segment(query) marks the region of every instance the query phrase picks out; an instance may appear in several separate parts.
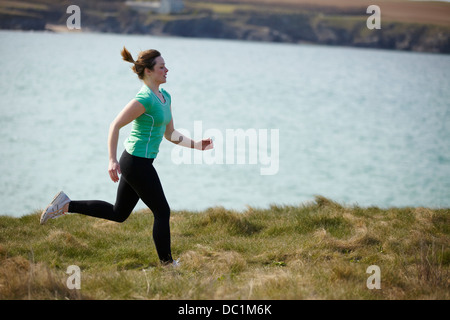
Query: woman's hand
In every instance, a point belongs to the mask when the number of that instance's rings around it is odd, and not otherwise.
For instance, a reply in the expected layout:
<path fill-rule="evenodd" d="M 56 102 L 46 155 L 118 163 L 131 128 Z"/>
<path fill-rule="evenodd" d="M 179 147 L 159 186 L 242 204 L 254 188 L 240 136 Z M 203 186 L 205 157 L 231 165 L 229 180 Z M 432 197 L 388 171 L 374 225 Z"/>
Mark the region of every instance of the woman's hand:
<path fill-rule="evenodd" d="M 213 149 L 213 142 L 211 138 L 207 138 L 209 139 L 204 139 L 200 141 L 196 141 L 194 144 L 194 149 L 201 150 L 208 150 Z"/>
<path fill-rule="evenodd" d="M 118 182 L 119 180 L 119 174 L 121 174 L 120 166 L 117 160 L 110 160 L 108 170 L 110 177 L 113 182 Z"/>

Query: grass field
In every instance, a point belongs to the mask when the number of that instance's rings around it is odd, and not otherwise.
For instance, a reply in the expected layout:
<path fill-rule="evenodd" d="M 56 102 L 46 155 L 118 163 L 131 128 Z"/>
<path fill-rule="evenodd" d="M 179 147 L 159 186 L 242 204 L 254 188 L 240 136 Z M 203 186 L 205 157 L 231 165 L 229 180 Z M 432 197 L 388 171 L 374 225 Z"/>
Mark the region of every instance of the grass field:
<path fill-rule="evenodd" d="M 19 218 L 0 216 L 0 299 L 450 299 L 449 263 L 450 209 L 402 208 L 383 209 L 341 205 L 323 197 L 316 197 L 315 201 L 297 206 L 272 206 L 266 209 L 249 208 L 243 212 L 235 212 L 218 207 L 199 212 L 173 211 L 171 219 L 173 255 L 181 261 L 180 268 L 164 267 L 159 264 L 151 237 L 153 218 L 151 213 L 145 210 L 133 213 L 126 222 L 121 224 L 74 214 L 50 221 L 44 226 L 39 226 L 39 211 Z M 68 289 L 66 283 L 69 276 L 66 272 L 70 264 L 81 268 L 81 289 Z M 368 289 L 366 283 L 370 274 L 365 272 L 370 265 L 379 265 L 381 289 Z"/>

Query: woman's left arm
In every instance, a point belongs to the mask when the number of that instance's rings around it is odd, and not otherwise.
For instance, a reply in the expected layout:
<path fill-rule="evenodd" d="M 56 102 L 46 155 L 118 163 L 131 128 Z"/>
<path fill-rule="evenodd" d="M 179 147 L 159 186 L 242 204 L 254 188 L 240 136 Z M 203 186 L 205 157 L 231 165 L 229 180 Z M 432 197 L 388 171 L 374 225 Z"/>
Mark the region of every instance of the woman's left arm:
<path fill-rule="evenodd" d="M 174 128 L 173 117 L 172 115 L 172 119 L 166 127 L 165 133 L 164 135 L 166 139 L 173 143 L 181 146 L 195 149 L 200 150 L 208 150 L 213 148 L 213 143 L 211 138 L 204 139 L 199 141 L 195 141 L 189 138 L 182 134 Z"/>

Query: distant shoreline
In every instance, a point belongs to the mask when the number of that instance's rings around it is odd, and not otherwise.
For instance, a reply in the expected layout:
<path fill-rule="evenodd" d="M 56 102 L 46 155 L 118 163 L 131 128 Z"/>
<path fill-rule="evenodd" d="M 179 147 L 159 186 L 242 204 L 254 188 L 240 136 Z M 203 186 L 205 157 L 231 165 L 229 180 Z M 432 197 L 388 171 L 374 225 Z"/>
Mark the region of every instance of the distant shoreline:
<path fill-rule="evenodd" d="M 57 33 L 62 33 L 81 32 L 86 32 L 86 30 L 75 30 L 77 29 L 72 30 L 68 29 L 66 25 L 48 24 L 46 24 L 45 27 L 45 31 L 49 31 Z"/>
<path fill-rule="evenodd" d="M 0 29 L 19 30 L 46 30 L 56 32 L 92 32 L 200 38 L 244 40 L 285 43 L 302 43 L 421 52 L 450 54 L 450 23 L 446 22 L 450 7 L 448 3 L 398 2 L 382 2 L 382 14 L 381 29 L 369 30 L 367 24 L 366 4 L 357 4 L 350 0 L 343 0 L 337 4 L 334 0 L 318 0 L 312 5 L 308 0 L 281 0 L 275 4 L 274 0 L 244 0 L 238 3 L 225 0 L 206 2 L 185 0 L 185 10 L 181 13 L 168 15 L 137 12 L 118 1 L 100 1 L 94 5 L 87 3 L 83 5 L 81 16 L 81 30 L 68 30 L 65 26 L 66 20 L 69 16 L 61 5 L 47 4 L 32 5 L 21 1 L 0 3 Z M 104 5 L 110 11 L 96 9 L 100 4 Z"/>

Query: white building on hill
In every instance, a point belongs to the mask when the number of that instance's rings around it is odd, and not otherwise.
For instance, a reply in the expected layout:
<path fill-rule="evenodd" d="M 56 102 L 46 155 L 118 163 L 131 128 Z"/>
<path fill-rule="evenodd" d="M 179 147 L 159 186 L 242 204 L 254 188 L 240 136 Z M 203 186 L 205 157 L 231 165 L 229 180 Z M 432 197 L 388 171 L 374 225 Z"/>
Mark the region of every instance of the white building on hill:
<path fill-rule="evenodd" d="M 148 1 L 144 1 L 140 2 L 136 1 L 126 1 L 125 4 L 135 10 L 144 13 L 153 12 L 161 14 L 169 14 L 178 13 L 182 11 L 184 7 L 183 0 L 160 0 L 159 2 L 157 1 L 152 2 Z"/>

